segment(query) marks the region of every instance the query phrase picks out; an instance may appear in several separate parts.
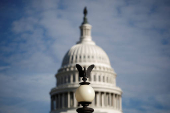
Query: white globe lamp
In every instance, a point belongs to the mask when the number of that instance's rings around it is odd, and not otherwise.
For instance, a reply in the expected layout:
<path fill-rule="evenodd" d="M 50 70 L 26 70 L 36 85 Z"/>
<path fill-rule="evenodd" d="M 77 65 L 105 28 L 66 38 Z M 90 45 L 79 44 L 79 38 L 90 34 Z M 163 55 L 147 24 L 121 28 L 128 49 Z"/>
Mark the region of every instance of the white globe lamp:
<path fill-rule="evenodd" d="M 83 106 L 83 108 L 78 108 L 77 111 L 79 113 L 91 113 L 95 110 L 94 109 L 87 107 L 94 99 L 95 95 L 95 92 L 93 88 L 89 85 L 91 83 L 87 82 L 86 83 L 87 78 L 91 77 L 90 76 L 90 73 L 94 67 L 94 65 L 89 66 L 87 69 L 87 72 L 85 67 L 83 71 L 82 67 L 78 64 L 76 64 L 76 68 L 78 69 L 79 73 L 79 77 L 84 77 L 82 78 L 83 82 L 81 82 L 79 87 L 77 89 L 75 93 L 76 100 L 79 101 L 77 102 Z"/>

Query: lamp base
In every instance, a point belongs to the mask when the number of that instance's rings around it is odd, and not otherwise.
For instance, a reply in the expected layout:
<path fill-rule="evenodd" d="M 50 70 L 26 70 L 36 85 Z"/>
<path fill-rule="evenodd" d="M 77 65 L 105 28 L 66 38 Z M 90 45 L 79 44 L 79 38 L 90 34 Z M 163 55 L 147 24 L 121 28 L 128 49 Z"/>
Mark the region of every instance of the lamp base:
<path fill-rule="evenodd" d="M 82 108 L 78 108 L 76 111 L 79 113 L 91 113 L 95 110 L 92 108 L 86 107 L 90 104 L 92 103 L 90 102 L 79 102 L 79 104 L 80 104 L 84 107 Z"/>
<path fill-rule="evenodd" d="M 82 107 L 84 108 L 78 108 L 76 111 L 79 113 L 91 113 L 95 110 L 93 108 L 85 107 L 86 108 Z"/>

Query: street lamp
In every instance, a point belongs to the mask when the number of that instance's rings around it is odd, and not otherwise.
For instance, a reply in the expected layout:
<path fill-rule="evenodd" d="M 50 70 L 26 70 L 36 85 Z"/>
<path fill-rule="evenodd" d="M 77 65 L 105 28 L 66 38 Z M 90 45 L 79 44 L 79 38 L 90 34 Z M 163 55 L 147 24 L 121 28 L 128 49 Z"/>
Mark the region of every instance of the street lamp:
<path fill-rule="evenodd" d="M 91 83 L 87 82 L 86 83 L 87 78 L 91 77 L 90 76 L 90 73 L 94 67 L 94 65 L 90 65 L 87 69 L 87 72 L 85 66 L 83 71 L 82 67 L 78 64 L 76 64 L 76 68 L 78 69 L 79 73 L 79 77 L 84 77 L 82 78 L 83 82 L 79 83 L 80 85 L 77 89 L 75 95 L 76 99 L 80 105 L 81 104 L 83 106 L 82 108 L 78 108 L 77 111 L 79 113 L 91 113 L 95 110 L 92 108 L 86 107 L 94 100 L 95 94 L 94 90 L 89 84 Z"/>

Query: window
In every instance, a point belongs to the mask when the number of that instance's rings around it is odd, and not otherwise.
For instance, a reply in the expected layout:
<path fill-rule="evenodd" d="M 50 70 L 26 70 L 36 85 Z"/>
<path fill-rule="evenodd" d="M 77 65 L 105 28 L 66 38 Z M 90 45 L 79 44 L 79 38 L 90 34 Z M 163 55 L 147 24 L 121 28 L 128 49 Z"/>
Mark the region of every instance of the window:
<path fill-rule="evenodd" d="M 64 83 L 67 83 L 67 77 L 65 75 L 64 79 Z"/>
<path fill-rule="evenodd" d="M 70 83 L 70 74 L 68 77 L 68 83 Z"/>
<path fill-rule="evenodd" d="M 94 81 L 96 81 L 96 75 L 94 75 Z"/>
<path fill-rule="evenodd" d="M 61 79 L 60 84 L 64 83 L 63 82 L 63 77 L 62 78 L 61 76 L 60 81 Z"/>
<path fill-rule="evenodd" d="M 103 75 L 103 82 L 105 82 L 105 77 Z"/>
<path fill-rule="evenodd" d="M 72 57 L 72 62 L 73 60 L 73 55 Z"/>
<path fill-rule="evenodd" d="M 101 81 L 100 74 L 98 77 L 99 83 Z"/>
<path fill-rule="evenodd" d="M 73 75 L 73 82 L 75 82 L 75 75 Z"/>

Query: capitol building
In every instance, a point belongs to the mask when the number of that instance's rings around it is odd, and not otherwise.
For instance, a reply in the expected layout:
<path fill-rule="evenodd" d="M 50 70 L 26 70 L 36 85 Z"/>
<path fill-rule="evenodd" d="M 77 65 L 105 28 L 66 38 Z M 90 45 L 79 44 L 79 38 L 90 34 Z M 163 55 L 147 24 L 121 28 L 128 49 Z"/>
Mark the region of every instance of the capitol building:
<path fill-rule="evenodd" d="M 86 15 L 87 15 L 87 11 L 84 10 L 84 16 L 83 21 L 80 27 L 80 38 L 78 42 L 68 50 L 63 59 L 61 67 L 58 71 L 56 75 L 55 75 L 57 83 L 55 87 L 51 89 L 50 93 L 51 99 L 51 109 L 50 113 L 76 113 L 76 109 L 80 106 L 77 101 L 75 97 L 75 93 L 76 89 L 81 85 L 78 84 L 82 81 L 79 77 L 78 72 L 75 64 L 79 64 L 83 67 L 87 67 L 86 68 L 92 64 L 96 67 L 92 70 L 90 78 L 88 80 L 95 91 L 95 98 L 90 106 L 90 107 L 94 109 L 94 113 L 122 113 L 122 90 L 118 87 L 116 85 L 116 76 L 117 76 L 114 70 L 111 66 L 109 58 L 105 51 L 103 49 L 96 45 L 91 36 L 91 30 L 92 26 L 88 23 Z"/>

